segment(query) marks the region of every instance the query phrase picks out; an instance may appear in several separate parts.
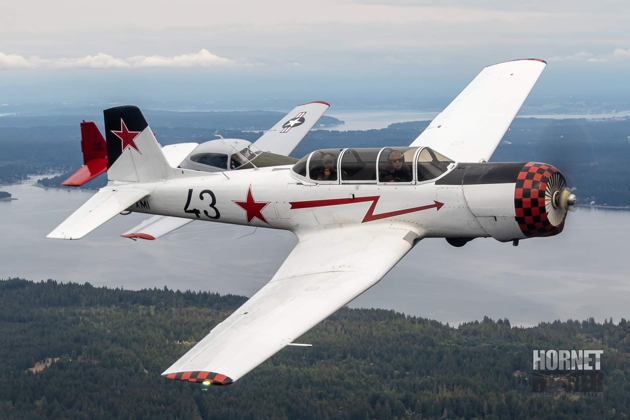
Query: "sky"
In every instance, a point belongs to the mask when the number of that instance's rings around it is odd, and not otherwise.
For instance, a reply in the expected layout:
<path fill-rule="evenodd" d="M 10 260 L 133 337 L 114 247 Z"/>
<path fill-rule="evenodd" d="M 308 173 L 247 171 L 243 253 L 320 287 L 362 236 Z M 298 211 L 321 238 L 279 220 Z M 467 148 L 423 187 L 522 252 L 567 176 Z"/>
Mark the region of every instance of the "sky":
<path fill-rule="evenodd" d="M 535 101 L 547 98 L 622 98 L 630 95 L 630 5 L 624 0 L 507 2 L 499 0 L 460 1 L 456 0 L 377 0 L 298 2 L 281 0 L 257 1 L 129 1 L 115 0 L 104 2 L 26 0 L 6 3 L 0 16 L 0 103 L 152 101 L 245 101 L 326 99 L 344 104 L 374 104 L 406 97 L 429 98 L 455 96 L 484 66 L 514 58 L 533 57 L 544 58 L 550 63 L 533 94 Z"/>

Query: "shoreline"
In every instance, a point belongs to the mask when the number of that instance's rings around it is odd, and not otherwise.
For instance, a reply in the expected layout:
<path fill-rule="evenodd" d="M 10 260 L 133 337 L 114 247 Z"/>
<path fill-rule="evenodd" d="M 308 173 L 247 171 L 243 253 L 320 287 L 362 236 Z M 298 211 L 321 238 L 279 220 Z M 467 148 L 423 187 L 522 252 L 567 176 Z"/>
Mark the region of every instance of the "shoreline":
<path fill-rule="evenodd" d="M 579 204 L 575 207 L 582 208 L 602 209 L 619 210 L 630 210 L 630 206 L 617 206 L 597 205 L 579 205 Z"/>

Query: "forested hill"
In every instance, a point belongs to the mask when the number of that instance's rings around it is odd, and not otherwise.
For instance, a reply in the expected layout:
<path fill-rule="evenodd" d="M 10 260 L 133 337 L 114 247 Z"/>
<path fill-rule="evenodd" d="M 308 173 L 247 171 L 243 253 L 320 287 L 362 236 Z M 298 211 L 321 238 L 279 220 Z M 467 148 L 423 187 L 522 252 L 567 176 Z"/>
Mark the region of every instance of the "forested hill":
<path fill-rule="evenodd" d="M 13 279 L 0 282 L 0 419 L 107 419 L 111 418 L 190 419 L 417 419 L 526 419 L 563 419 L 628 418 L 630 387 L 630 323 L 622 319 L 618 325 L 591 320 L 545 323 L 533 328 L 513 328 L 507 320 L 474 322 L 455 327 L 386 310 L 342 309 L 298 341 L 315 344 L 312 348 L 288 347 L 230 387 L 208 387 L 163 379 L 159 374 L 244 301 L 245 297 L 154 289 L 138 291 L 98 288 L 89 285 L 63 284 L 52 281 L 37 283 Z M 606 386 L 603 397 L 538 395 L 531 391 L 532 349 L 604 349 L 602 364 Z"/>

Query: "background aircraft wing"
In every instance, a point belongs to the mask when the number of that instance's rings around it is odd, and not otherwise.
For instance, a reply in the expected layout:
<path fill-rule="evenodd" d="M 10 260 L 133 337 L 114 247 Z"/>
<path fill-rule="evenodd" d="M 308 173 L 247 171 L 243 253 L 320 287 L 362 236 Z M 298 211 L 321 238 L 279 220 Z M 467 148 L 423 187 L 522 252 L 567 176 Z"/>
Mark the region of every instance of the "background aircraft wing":
<path fill-rule="evenodd" d="M 264 152 L 269 152 L 281 155 L 288 156 L 300 142 L 326 111 L 330 106 L 327 102 L 316 101 L 297 106 L 275 125 L 270 130 L 266 132 L 254 143 L 255 147 Z"/>
<path fill-rule="evenodd" d="M 428 146 L 450 158 L 460 162 L 473 162 L 488 161 L 547 64 L 541 59 L 523 59 L 498 64 L 486 67 L 459 95 L 443 112 L 439 114 L 411 145 L 416 146 Z"/>
<path fill-rule="evenodd" d="M 208 382 L 218 385 L 227 385 L 237 380 L 375 284 L 412 248 L 414 241 L 420 237 L 407 228 L 389 225 L 382 226 L 328 229 L 298 235 L 299 242 L 272 279 L 259 291 L 229 317 L 214 328 L 210 333 L 163 373 L 167 378 L 192 382 Z"/>
<path fill-rule="evenodd" d="M 162 147 L 162 151 L 167 161 L 171 167 L 176 168 L 181 164 L 181 162 L 200 144 L 196 143 L 179 143 L 177 144 L 169 145 Z"/>
<path fill-rule="evenodd" d="M 165 216 L 154 216 L 143 221 L 139 224 L 126 232 L 120 236 L 125 238 L 136 239 L 154 240 L 159 238 L 194 221 L 193 219 L 186 219 L 177 217 Z"/>

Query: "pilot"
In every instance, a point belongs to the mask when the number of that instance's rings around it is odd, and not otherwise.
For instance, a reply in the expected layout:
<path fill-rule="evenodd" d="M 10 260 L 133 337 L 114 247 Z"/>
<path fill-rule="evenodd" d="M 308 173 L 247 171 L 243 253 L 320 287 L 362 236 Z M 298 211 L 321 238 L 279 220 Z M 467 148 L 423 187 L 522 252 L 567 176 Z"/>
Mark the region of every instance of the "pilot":
<path fill-rule="evenodd" d="M 337 181 L 337 171 L 336 166 L 337 158 L 334 154 L 330 153 L 325 153 L 322 157 L 322 163 L 323 167 L 320 171 L 316 173 L 315 179 L 322 181 Z"/>
<path fill-rule="evenodd" d="M 394 150 L 389 153 L 388 160 L 389 166 L 380 172 L 379 177 L 381 182 L 412 182 L 412 175 L 405 163 L 404 155 L 399 150 Z"/>

